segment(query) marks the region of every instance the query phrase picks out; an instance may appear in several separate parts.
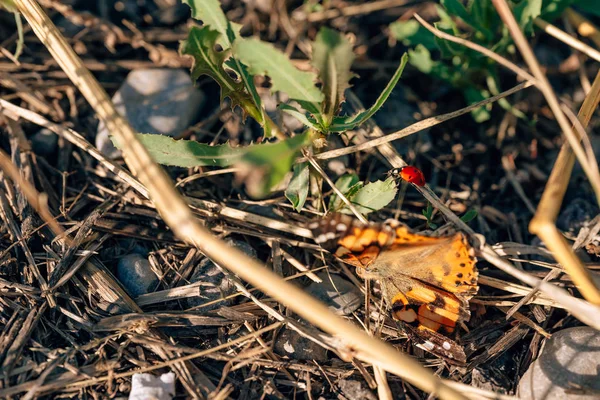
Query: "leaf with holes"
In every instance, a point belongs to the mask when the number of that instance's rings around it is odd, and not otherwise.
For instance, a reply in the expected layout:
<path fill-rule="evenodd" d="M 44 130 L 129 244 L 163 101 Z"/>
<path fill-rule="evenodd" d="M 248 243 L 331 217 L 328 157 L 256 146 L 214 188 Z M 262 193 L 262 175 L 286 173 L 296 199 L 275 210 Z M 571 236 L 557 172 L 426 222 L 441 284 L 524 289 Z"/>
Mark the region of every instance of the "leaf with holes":
<path fill-rule="evenodd" d="M 164 165 L 182 167 L 186 168 L 200 166 L 227 167 L 241 161 L 245 152 L 247 152 L 249 147 L 232 147 L 228 144 L 212 146 L 191 140 L 176 140 L 167 136 L 156 134 L 137 134 L 136 137 L 147 149 L 154 160 L 158 163 Z M 116 147 L 121 148 L 115 137 L 111 137 Z"/>
<path fill-rule="evenodd" d="M 221 89 L 221 102 L 227 97 L 231 98 L 231 106 L 239 105 L 258 121 L 261 121 L 261 115 L 254 104 L 251 97 L 245 89 L 243 82 L 238 82 L 232 78 L 224 68 L 225 60 L 230 56 L 229 51 L 216 52 L 215 46 L 220 35 L 217 31 L 213 30 L 208 27 L 192 27 L 188 35 L 188 39 L 181 43 L 180 53 L 190 55 L 194 58 L 194 63 L 192 67 L 192 78 L 196 80 L 203 75 L 207 75 L 214 79 L 219 85 Z"/>
<path fill-rule="evenodd" d="M 225 50 L 230 48 L 235 39 L 239 38 L 242 25 L 230 22 L 221 8 L 220 2 L 217 0 L 184 0 L 182 1 L 190 7 L 192 14 L 192 18 L 203 22 L 203 26 L 207 26 L 221 35 L 217 43 L 222 46 Z"/>

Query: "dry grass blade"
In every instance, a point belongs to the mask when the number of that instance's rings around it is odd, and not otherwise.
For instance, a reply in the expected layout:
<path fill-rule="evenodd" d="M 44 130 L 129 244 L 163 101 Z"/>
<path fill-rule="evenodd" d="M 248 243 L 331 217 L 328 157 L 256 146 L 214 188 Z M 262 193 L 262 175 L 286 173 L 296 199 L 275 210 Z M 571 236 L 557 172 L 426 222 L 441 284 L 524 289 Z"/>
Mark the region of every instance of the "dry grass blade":
<path fill-rule="evenodd" d="M 514 72 L 518 76 L 538 86 L 541 83 L 532 75 L 523 69 L 505 58 L 482 46 L 465 39 L 459 38 L 437 29 L 423 19 L 422 17 L 415 13 L 414 16 L 416 20 L 428 30 L 436 36 L 442 39 L 450 41 L 472 49 L 483 54 L 508 69 Z"/>
<path fill-rule="evenodd" d="M 316 159 L 330 159 L 357 152 L 367 150 L 397 140 L 401 139 L 428 128 L 435 126 L 452 119 L 466 114 L 478 108 L 494 102 L 533 85 L 531 82 L 524 82 L 510 89 L 482 101 L 470 105 L 459 110 L 429 118 L 423 120 L 415 123 L 399 131 L 356 145 L 320 153 L 313 156 Z"/>
<path fill-rule="evenodd" d="M 118 114 L 105 91 L 86 68 L 48 17 L 34 0 L 15 0 L 17 7 L 27 20 L 38 37 L 95 110 L 123 148 L 126 162 L 134 173 L 147 188 L 156 207 L 165 221 L 180 238 L 196 246 L 216 263 L 225 267 L 289 307 L 301 316 L 328 332 L 337 336 L 346 343 L 348 353 L 400 376 L 421 389 L 445 399 L 464 399 L 463 395 L 450 387 L 414 360 L 398 352 L 392 347 L 367 335 L 353 325 L 334 315 L 327 307 L 298 288 L 288 283 L 256 261 L 234 248 L 228 246 L 198 224 L 187 204 L 174 188 L 168 176 L 150 157 L 143 145 L 136 138 L 135 133 L 127 121 Z"/>
<path fill-rule="evenodd" d="M 368 223 L 367 219 L 363 216 L 341 191 L 339 190 L 335 184 L 327 175 L 320 165 L 315 161 L 314 157 L 306 152 L 304 152 L 304 155 L 314 169 L 319 173 L 332 189 L 336 194 L 346 205 L 352 212 L 362 223 L 366 224 Z"/>
<path fill-rule="evenodd" d="M 493 3 L 501 18 L 506 25 L 515 43 L 528 66 L 538 81 L 538 87 L 544 96 L 568 142 L 587 176 L 596 196 L 596 200 L 600 205 L 600 175 L 588 160 L 579 139 L 572 129 L 566 117 L 560 108 L 559 102 L 547 78 L 543 72 L 532 50 L 520 29 L 518 24 L 514 17 L 510 8 L 505 0 L 492 0 Z M 596 289 L 594 295 L 593 291 L 584 293 L 585 298 L 593 298 L 596 303 L 600 304 L 600 292 Z"/>
<path fill-rule="evenodd" d="M 585 54 L 591 58 L 595 60 L 600 62 L 600 51 L 599 51 L 584 43 L 565 32 L 561 30 L 555 26 L 539 18 L 535 18 L 534 23 L 543 30 L 550 35 L 562 41 L 574 49 L 579 51 Z"/>
<path fill-rule="evenodd" d="M 559 231 L 555 224 L 569 181 L 575 160 L 573 152 L 569 144 L 565 142 L 560 151 L 539 204 L 537 211 L 529 226 L 531 232 L 539 236 L 553 253 L 555 258 L 560 262 L 587 299 L 595 299 L 594 303 L 600 302 L 598 291 L 592 280 L 589 272 Z M 592 115 L 600 102 L 600 72 L 596 77 L 579 113 L 579 118 L 582 125 L 587 126 Z"/>
<path fill-rule="evenodd" d="M 63 235 L 64 231 L 61 226 L 57 223 L 56 219 L 50 212 L 47 206 L 46 197 L 38 192 L 29 182 L 22 178 L 16 166 L 12 162 L 9 157 L 4 151 L 0 150 L 0 167 L 11 180 L 22 190 L 28 201 L 57 236 Z M 65 237 L 65 239 L 69 244 L 69 239 Z"/>
<path fill-rule="evenodd" d="M 582 36 L 587 37 L 593 41 L 596 45 L 596 46 L 600 47 L 600 32 L 594 24 L 586 18 L 577 12 L 570 8 L 568 8 L 565 12 L 566 17 L 570 23 L 576 27 L 578 33 Z"/>

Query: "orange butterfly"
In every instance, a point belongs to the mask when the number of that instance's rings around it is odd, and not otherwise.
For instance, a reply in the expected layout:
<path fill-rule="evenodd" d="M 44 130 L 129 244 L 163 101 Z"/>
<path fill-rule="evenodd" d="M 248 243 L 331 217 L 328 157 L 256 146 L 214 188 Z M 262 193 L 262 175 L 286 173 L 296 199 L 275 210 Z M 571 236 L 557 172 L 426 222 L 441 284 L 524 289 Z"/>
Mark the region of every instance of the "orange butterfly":
<path fill-rule="evenodd" d="M 460 363 L 466 362 L 466 356 L 462 347 L 447 336 L 454 333 L 457 323 L 468 320 L 470 316 L 468 301 L 477 293 L 478 274 L 474 252 L 462 233 L 441 237 L 431 237 L 412 233 L 408 228 L 397 221 L 364 225 L 348 215 L 334 214 L 327 218 L 309 225 L 316 242 L 334 254 L 338 259 L 356 267 L 359 275 L 366 279 L 377 279 L 380 283 L 384 298 L 392 310 L 393 317 L 402 322 L 409 336 L 425 350 Z"/>

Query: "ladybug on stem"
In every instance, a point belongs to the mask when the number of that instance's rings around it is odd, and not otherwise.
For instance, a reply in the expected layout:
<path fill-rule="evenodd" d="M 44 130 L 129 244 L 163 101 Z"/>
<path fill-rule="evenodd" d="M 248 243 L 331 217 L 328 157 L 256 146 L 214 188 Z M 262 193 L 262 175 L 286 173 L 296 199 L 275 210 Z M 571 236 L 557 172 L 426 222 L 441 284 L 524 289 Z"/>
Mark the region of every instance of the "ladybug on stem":
<path fill-rule="evenodd" d="M 424 175 L 421 170 L 413 166 L 404 166 L 404 167 L 392 169 L 389 173 L 390 175 L 395 177 L 399 177 L 405 181 L 413 184 L 422 188 L 426 183 Z"/>

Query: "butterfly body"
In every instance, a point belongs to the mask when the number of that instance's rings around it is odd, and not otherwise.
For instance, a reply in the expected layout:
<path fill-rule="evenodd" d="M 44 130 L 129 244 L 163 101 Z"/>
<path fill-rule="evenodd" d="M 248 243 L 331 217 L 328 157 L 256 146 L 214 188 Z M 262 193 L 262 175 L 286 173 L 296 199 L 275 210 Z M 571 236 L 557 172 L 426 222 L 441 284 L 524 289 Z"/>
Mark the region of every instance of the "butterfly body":
<path fill-rule="evenodd" d="M 466 362 L 466 357 L 462 348 L 446 335 L 454 334 L 457 324 L 470 318 L 468 301 L 477 291 L 478 274 L 473 250 L 462 233 L 441 237 L 432 237 L 413 233 L 405 226 L 394 220 L 379 224 L 363 224 L 346 215 L 334 214 L 328 218 L 310 225 L 316 241 L 342 261 L 357 267 L 358 274 L 365 279 L 375 279 L 379 281 L 383 296 L 391 309 L 393 317 L 404 325 L 409 336 L 426 350 L 458 362 Z"/>

